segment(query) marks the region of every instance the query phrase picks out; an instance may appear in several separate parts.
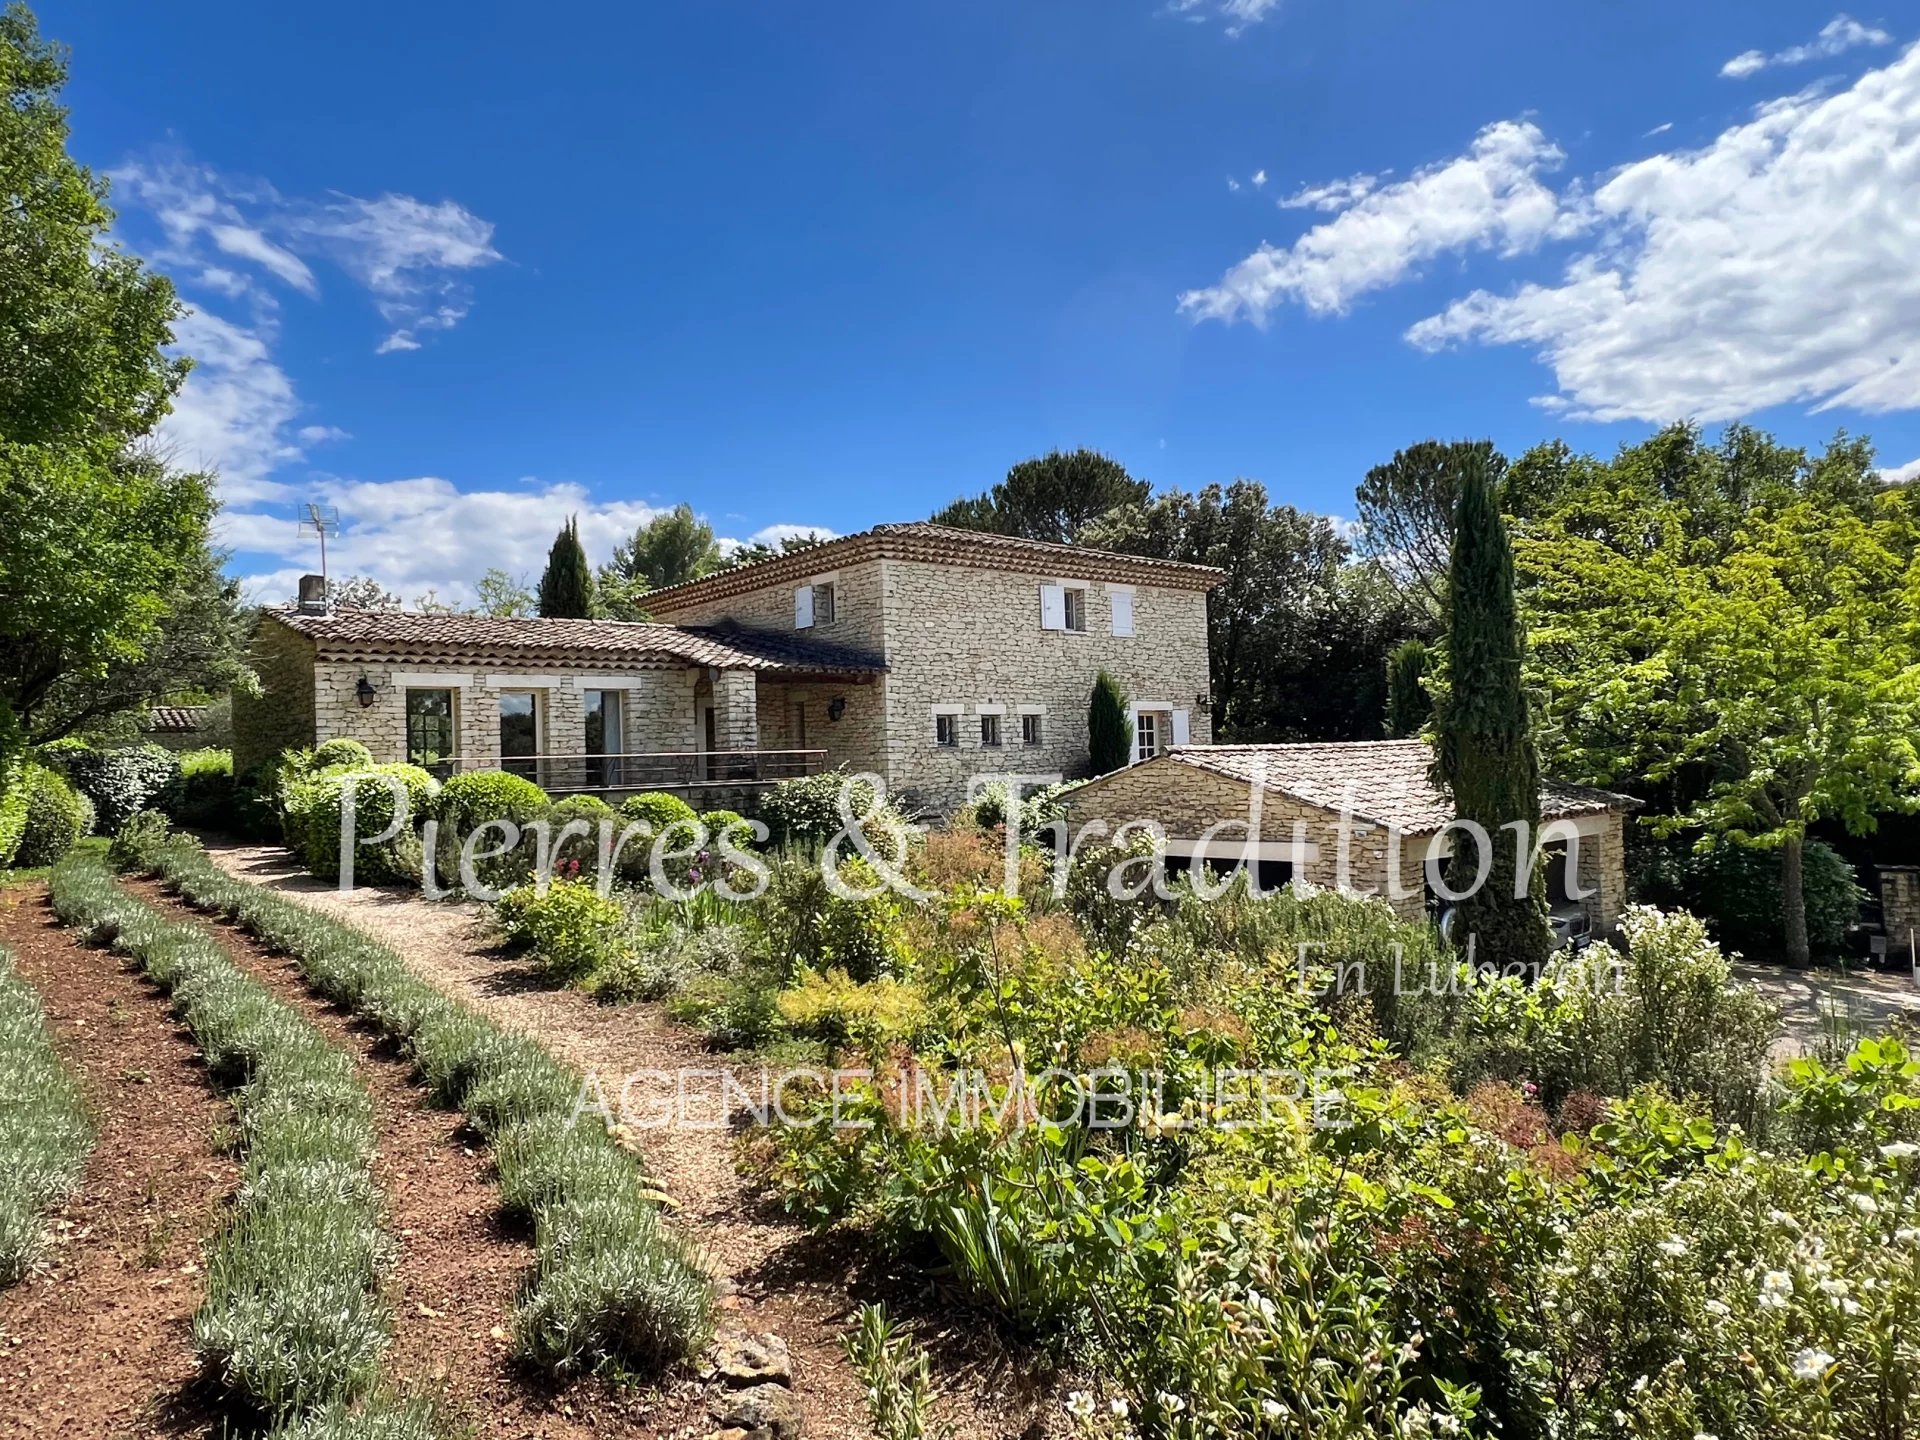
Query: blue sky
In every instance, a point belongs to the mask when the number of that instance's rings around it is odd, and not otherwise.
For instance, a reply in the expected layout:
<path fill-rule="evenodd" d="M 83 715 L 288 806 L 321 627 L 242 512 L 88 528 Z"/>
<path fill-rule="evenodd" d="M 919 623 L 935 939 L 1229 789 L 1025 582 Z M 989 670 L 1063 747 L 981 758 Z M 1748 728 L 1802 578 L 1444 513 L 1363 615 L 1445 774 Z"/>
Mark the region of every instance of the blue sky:
<path fill-rule="evenodd" d="M 1552 435 L 1603 452 L 1671 417 L 1748 418 L 1802 444 L 1844 427 L 1873 434 L 1890 469 L 1920 457 L 1920 14 L 1759 3 L 1445 6 L 1409 0 L 1018 0 L 806 6 L 764 2 L 584 7 L 44 4 L 42 26 L 74 48 L 74 149 L 113 177 L 122 240 L 173 274 L 196 309 L 181 337 L 202 362 L 168 431 L 180 460 L 219 466 L 236 570 L 274 599 L 312 562 L 290 519 L 296 500 L 330 500 L 348 522 L 337 566 L 457 599 L 488 566 L 535 573 L 558 520 L 575 511 L 595 559 L 654 508 L 689 501 L 726 536 L 917 517 L 1048 447 L 1095 446 L 1161 485 L 1260 478 L 1280 500 L 1342 516 L 1366 467 L 1426 436 L 1489 435 L 1511 451 Z"/>

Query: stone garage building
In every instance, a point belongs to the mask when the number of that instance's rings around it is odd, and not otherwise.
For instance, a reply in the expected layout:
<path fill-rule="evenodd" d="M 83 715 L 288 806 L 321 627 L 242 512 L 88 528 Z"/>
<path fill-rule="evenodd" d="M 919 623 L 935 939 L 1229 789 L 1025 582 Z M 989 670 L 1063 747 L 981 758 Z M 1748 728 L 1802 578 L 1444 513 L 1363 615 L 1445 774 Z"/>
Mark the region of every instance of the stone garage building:
<path fill-rule="evenodd" d="M 1404 919 L 1419 920 L 1438 907 L 1424 873 L 1429 844 L 1438 835 L 1445 854 L 1453 805 L 1429 778 L 1431 751 L 1423 741 L 1399 741 L 1184 747 L 1096 779 L 1071 794 L 1069 804 L 1074 828 L 1098 819 L 1112 830 L 1128 822 L 1150 819 L 1164 828 L 1169 859 L 1189 862 L 1198 850 L 1215 867 L 1252 861 L 1269 887 L 1296 876 L 1322 887 L 1342 886 L 1353 891 L 1381 894 Z M 1626 904 L 1624 816 L 1640 802 L 1618 793 L 1548 781 L 1541 788 L 1543 834 L 1547 835 L 1549 900 L 1558 915 L 1584 911 L 1597 935 L 1615 927 Z M 1553 856 L 1570 847 L 1577 855 L 1577 882 Z M 1258 798 L 1258 838 L 1248 847 L 1247 823 Z"/>

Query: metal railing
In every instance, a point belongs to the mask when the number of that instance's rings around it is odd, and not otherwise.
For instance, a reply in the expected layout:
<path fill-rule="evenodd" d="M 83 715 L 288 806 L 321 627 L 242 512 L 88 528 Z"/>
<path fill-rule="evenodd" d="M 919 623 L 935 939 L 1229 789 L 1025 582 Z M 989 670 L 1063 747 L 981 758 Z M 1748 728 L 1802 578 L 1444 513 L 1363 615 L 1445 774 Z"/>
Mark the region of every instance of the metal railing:
<path fill-rule="evenodd" d="M 502 770 L 529 778 L 551 794 L 621 791 L 681 791 L 713 786 L 767 786 L 783 780 L 818 773 L 826 768 L 825 750 L 731 750 L 569 755 L 461 755 L 441 760 L 429 769 L 441 777 L 459 771 Z"/>

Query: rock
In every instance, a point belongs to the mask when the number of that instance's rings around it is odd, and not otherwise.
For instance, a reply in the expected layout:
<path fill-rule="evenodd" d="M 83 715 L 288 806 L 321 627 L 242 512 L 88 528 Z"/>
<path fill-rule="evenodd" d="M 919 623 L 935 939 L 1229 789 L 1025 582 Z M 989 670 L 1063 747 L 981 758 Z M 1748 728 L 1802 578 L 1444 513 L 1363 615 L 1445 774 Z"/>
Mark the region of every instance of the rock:
<path fill-rule="evenodd" d="M 772 1382 L 790 1385 L 792 1377 L 789 1349 L 783 1339 L 774 1334 L 724 1333 L 717 1338 L 710 1354 L 714 1372 L 727 1386 L 736 1387 Z"/>
<path fill-rule="evenodd" d="M 792 1391 L 779 1384 L 763 1383 L 723 1393 L 712 1406 L 713 1418 L 724 1428 L 735 1428 L 746 1432 L 750 1440 L 796 1440 L 803 1434 L 801 1412 L 797 1398 Z"/>

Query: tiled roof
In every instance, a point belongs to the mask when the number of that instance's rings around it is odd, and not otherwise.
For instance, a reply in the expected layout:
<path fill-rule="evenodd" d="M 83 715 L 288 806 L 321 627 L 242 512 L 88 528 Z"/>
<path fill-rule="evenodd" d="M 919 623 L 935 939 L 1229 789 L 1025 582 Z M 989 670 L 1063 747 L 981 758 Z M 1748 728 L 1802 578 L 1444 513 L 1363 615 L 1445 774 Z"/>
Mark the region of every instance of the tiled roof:
<path fill-rule="evenodd" d="M 149 733 L 190 733 L 203 728 L 206 714 L 206 706 L 155 706 L 150 709 L 146 723 L 142 728 Z"/>
<path fill-rule="evenodd" d="M 686 626 L 595 620 L 493 617 L 440 613 L 346 610 L 320 614 L 283 607 L 266 612 L 275 620 L 315 640 L 319 659 L 372 660 L 403 657 L 442 663 L 574 664 L 603 668 L 676 668 L 686 665 L 774 672 L 878 673 L 887 669 L 883 658 L 851 647 L 730 626 Z"/>
<path fill-rule="evenodd" d="M 808 548 L 649 593 L 644 602 L 653 613 L 662 614 L 770 586 L 799 580 L 850 564 L 885 558 L 1068 578 L 1083 578 L 1196 590 L 1208 590 L 1222 582 L 1226 573 L 1218 568 L 1027 539 L 923 522 L 885 524 Z"/>
<path fill-rule="evenodd" d="M 1164 759 L 1248 782 L 1336 812 L 1345 803 L 1355 817 L 1416 834 L 1434 832 L 1456 816 L 1451 802 L 1430 780 L 1431 748 L 1421 740 L 1181 747 L 1167 751 Z M 1541 786 L 1542 819 L 1557 819 L 1639 806 L 1635 798 L 1599 789 L 1543 779 Z"/>

